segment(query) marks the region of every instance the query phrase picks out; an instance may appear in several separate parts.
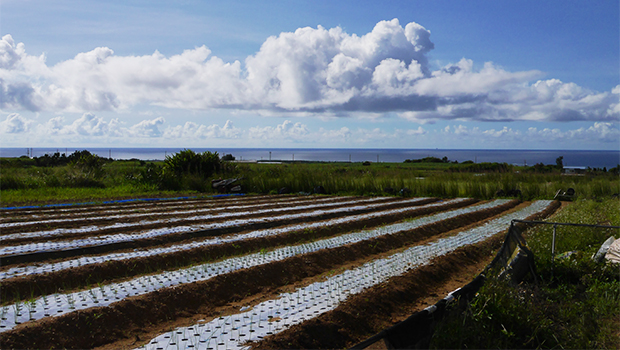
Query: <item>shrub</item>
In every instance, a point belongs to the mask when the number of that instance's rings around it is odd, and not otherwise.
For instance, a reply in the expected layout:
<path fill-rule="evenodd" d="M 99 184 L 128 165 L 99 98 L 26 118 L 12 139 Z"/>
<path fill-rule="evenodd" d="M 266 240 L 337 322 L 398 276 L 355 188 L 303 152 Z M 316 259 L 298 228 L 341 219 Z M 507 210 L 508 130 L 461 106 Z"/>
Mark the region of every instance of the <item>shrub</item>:
<path fill-rule="evenodd" d="M 21 189 L 25 188 L 27 187 L 23 180 L 20 178 L 15 176 L 7 175 L 9 176 L 5 175 L 0 177 L 0 190 Z"/>
<path fill-rule="evenodd" d="M 164 172 L 172 172 L 178 175 L 190 174 L 202 176 L 204 179 L 210 176 L 214 173 L 220 170 L 221 165 L 218 153 L 216 152 L 210 152 L 196 153 L 191 150 L 185 149 L 171 156 L 167 156 L 164 162 Z"/>
<path fill-rule="evenodd" d="M 535 282 L 531 277 L 517 286 L 508 281 L 490 278 L 470 304 L 453 303 L 437 328 L 430 348 L 617 348 L 620 343 L 617 335 L 619 315 L 618 304 L 620 300 L 620 276 L 616 265 L 592 262 L 591 256 L 610 235 L 617 235 L 617 230 L 565 226 L 559 227 L 556 242 L 556 253 L 571 252 L 570 256 L 555 259 L 552 265 L 550 253 L 553 227 L 546 224 L 530 230 L 526 236 L 530 248 L 535 255 L 537 278 Z M 565 222 L 616 225 L 620 223 L 620 204 L 616 198 L 600 201 L 577 201 L 556 215 L 552 221 Z"/>
<path fill-rule="evenodd" d="M 159 186 L 161 182 L 162 178 L 162 167 L 150 162 L 145 165 L 144 169 L 141 170 L 140 175 L 139 181 L 144 184 L 151 185 L 155 185 Z"/>
<path fill-rule="evenodd" d="M 103 174 L 102 167 L 105 161 L 100 157 L 89 152 L 85 150 L 78 152 L 77 151 L 68 157 L 71 159 L 71 166 L 79 170 L 83 173 L 83 177 L 88 178 L 100 178 Z"/>
<path fill-rule="evenodd" d="M 78 187 L 87 188 L 105 188 L 105 184 L 102 182 L 91 177 L 79 176 L 75 177 L 73 177 L 69 183 L 69 187 L 73 187 L 78 188 Z"/>

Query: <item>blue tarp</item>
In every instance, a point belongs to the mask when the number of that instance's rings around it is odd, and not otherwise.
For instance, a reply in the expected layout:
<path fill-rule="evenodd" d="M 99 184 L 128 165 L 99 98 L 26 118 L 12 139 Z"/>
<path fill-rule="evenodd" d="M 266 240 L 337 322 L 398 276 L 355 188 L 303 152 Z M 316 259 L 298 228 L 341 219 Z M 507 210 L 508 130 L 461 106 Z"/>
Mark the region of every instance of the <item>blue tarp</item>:
<path fill-rule="evenodd" d="M 199 198 L 199 196 L 192 196 L 188 197 L 181 197 L 159 198 L 138 198 L 134 199 L 114 200 L 99 202 L 93 202 L 71 203 L 50 204 L 37 206 L 7 207 L 0 208 L 0 210 L 30 209 L 38 208 L 53 207 L 75 206 L 78 205 L 102 204 L 123 203 L 133 202 L 140 201 L 148 201 L 171 200 L 177 200 Z M 207 196 L 211 198 L 216 198 L 232 196 L 241 196 L 246 194 L 217 194 L 219 195 Z"/>

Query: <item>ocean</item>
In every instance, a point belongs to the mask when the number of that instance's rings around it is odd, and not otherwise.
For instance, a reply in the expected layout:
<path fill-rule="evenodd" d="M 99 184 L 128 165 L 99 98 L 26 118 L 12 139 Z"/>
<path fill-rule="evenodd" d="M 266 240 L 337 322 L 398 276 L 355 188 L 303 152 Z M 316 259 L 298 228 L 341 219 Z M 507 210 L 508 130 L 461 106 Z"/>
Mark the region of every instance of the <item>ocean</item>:
<path fill-rule="evenodd" d="M 285 160 L 323 161 L 330 162 L 361 162 L 365 161 L 398 163 L 408 159 L 418 159 L 426 157 L 447 158 L 451 161 L 463 162 L 469 160 L 479 163 L 484 162 L 499 162 L 517 165 L 556 164 L 556 158 L 562 156 L 564 166 L 573 167 L 612 168 L 620 164 L 620 151 L 591 151 L 561 150 L 474 150 L 452 149 L 325 149 L 279 148 L 191 148 L 196 152 L 212 151 L 220 155 L 231 154 L 238 160 L 270 160 L 274 161 Z M 85 149 L 100 156 L 119 159 L 162 160 L 167 156 L 182 150 L 182 148 L 32 148 L 32 156 L 40 156 L 57 152 L 70 154 L 77 150 Z M 0 148 L 0 157 L 17 157 L 29 155 L 31 149 L 21 148 Z"/>

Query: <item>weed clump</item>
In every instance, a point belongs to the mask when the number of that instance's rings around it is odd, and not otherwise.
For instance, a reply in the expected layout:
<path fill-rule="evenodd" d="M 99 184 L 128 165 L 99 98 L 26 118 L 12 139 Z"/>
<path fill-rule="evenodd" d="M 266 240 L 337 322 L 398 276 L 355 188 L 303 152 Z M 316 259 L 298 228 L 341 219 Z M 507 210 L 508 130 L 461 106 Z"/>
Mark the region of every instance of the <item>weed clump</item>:
<path fill-rule="evenodd" d="M 593 262 L 591 258 L 603 241 L 613 234 L 618 238 L 618 230 L 614 231 L 579 227 L 564 227 L 558 230 L 556 245 L 557 256 L 551 261 L 551 227 L 538 227 L 529 232 L 528 243 L 536 258 L 536 280 L 530 277 L 517 286 L 507 280 L 489 279 L 471 303 L 464 305 L 452 305 L 443 321 L 438 326 L 431 342 L 431 348 L 516 348 L 523 349 L 546 348 L 576 348 L 585 349 L 620 348 L 618 333 L 620 326 L 620 272 L 617 265 Z M 616 198 L 603 201 L 578 201 L 560 213 L 551 221 L 611 225 L 618 226 L 620 222 L 620 204 Z"/>

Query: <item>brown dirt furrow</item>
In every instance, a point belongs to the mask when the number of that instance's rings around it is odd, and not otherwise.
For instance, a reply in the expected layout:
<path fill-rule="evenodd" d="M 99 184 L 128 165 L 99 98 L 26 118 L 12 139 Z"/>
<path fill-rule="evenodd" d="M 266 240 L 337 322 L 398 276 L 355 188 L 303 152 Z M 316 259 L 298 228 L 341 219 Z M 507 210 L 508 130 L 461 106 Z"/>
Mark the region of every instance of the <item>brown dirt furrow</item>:
<path fill-rule="evenodd" d="M 476 200 L 472 199 L 456 203 L 450 203 L 440 206 L 424 208 L 413 208 L 409 211 L 330 226 L 326 226 L 313 230 L 297 230 L 275 236 L 250 239 L 233 243 L 205 247 L 148 257 L 107 262 L 103 264 L 92 264 L 51 273 L 20 277 L 3 280 L 0 292 L 2 301 L 14 300 L 20 296 L 29 298 L 41 295 L 64 292 L 96 283 L 109 283 L 121 278 L 126 278 L 154 271 L 176 269 L 183 267 L 238 255 L 242 255 L 267 249 L 320 239 L 360 229 L 377 227 L 411 218 L 464 207 L 473 204 Z"/>
<path fill-rule="evenodd" d="M 204 197 L 181 199 L 169 199 L 153 201 L 147 200 L 123 203 L 91 204 L 77 204 L 73 206 L 62 206 L 44 207 L 20 209 L 0 210 L 0 215 L 5 220 L 12 217 L 17 218 L 27 218 L 35 216 L 43 216 L 47 217 L 57 215 L 88 215 L 93 212 L 95 216 L 98 212 L 109 210 L 126 209 L 131 210 L 135 209 L 154 208 L 154 209 L 161 208 L 173 207 L 184 203 L 209 204 L 213 203 L 217 205 L 221 203 L 228 202 L 232 203 L 236 201 L 242 202 L 248 200 L 248 198 L 259 199 L 267 199 L 271 196 L 244 196 L 238 196 L 218 198 L 210 197 Z"/>
<path fill-rule="evenodd" d="M 189 232 L 175 233 L 144 239 L 137 239 L 130 241 L 124 241 L 57 251 L 45 251 L 14 255 L 0 256 L 0 266 L 30 262 L 36 262 L 82 255 L 102 254 L 107 252 L 156 246 L 170 243 L 186 241 L 197 238 L 217 236 L 242 232 L 248 230 L 264 229 L 304 222 L 312 222 L 360 214 L 370 213 L 382 210 L 401 208 L 407 206 L 416 207 L 438 200 L 434 198 L 430 198 L 410 204 L 404 204 L 400 201 L 380 204 L 373 207 L 336 212 L 329 211 L 310 217 L 291 217 L 272 220 L 265 220 L 261 222 L 254 222 L 243 225 L 231 226 Z M 140 226 L 141 232 L 148 225 Z M 183 224 L 181 222 L 175 222 L 175 226 Z M 97 231 L 98 236 L 103 231 Z M 219 221 L 231 220 L 227 218 Z M 45 241 L 53 241 L 52 238 Z"/>
<path fill-rule="evenodd" d="M 433 293 L 437 299 L 441 297 L 438 292 L 444 284 L 465 274 L 472 275 L 472 267 L 479 267 L 480 260 L 490 261 L 492 252 L 501 246 L 503 234 L 498 234 L 487 241 L 470 246 L 460 248 L 453 252 L 434 259 L 427 265 L 420 267 L 372 288 L 353 296 L 334 310 L 295 326 L 255 344 L 252 349 L 330 349 L 349 347 L 404 319 L 403 312 L 413 313 L 421 309 L 418 301 Z"/>
<path fill-rule="evenodd" d="M 447 255 L 433 259 L 429 264 L 392 279 L 352 297 L 335 309 L 316 318 L 295 326 L 255 344 L 252 349 L 283 349 L 287 348 L 304 349 L 329 349 L 350 347 L 403 320 L 412 314 L 435 302 L 449 292 L 470 282 L 462 279 L 464 274 L 473 279 L 474 274 L 481 272 L 492 259 L 504 240 L 504 235 L 500 233 L 483 242 L 470 246 L 462 247 Z M 538 220 L 548 217 L 560 207 L 560 202 L 555 202 L 543 211 L 527 218 L 527 220 Z M 427 298 L 430 294 L 434 299 Z"/>
<path fill-rule="evenodd" d="M 214 213 L 205 213 L 205 215 L 215 215 L 223 213 L 233 213 L 238 212 L 243 214 L 238 216 L 214 217 L 210 218 L 178 220 L 171 223 L 165 220 L 167 216 L 163 215 L 151 217 L 150 220 L 164 220 L 160 222 L 146 222 L 137 226 L 123 227 L 111 227 L 85 232 L 68 232 L 57 234 L 52 236 L 30 237 L 7 239 L 3 241 L 3 245 L 14 245 L 26 242 L 52 241 L 63 240 L 70 238 L 74 239 L 99 235 L 118 234 L 129 234 L 146 230 L 174 226 L 216 223 L 227 221 L 233 219 L 245 219 L 254 218 L 272 215 L 278 215 L 307 212 L 317 210 L 332 210 L 349 206 L 353 204 L 343 204 L 341 200 L 333 202 L 323 203 L 323 206 L 312 208 L 296 208 L 293 205 L 286 213 L 282 212 L 271 213 L 267 212 L 253 213 L 249 210 L 245 209 L 221 211 Z M 130 220 L 120 221 L 116 221 L 113 219 L 104 219 L 80 221 L 75 223 L 74 227 L 61 227 L 66 229 L 77 228 L 88 226 L 108 226 L 118 223 L 140 223 L 149 219 L 145 217 L 137 217 Z M 376 205 L 382 208 L 393 206 L 395 207 L 402 206 L 401 199 L 394 197 L 376 201 Z M 52 223 L 42 223 L 41 231 L 62 228 Z M 28 232 L 25 227 L 8 227 L 12 233 Z M 287 205 L 279 205 L 275 207 L 266 206 L 255 208 L 254 211 L 265 209 L 283 208 L 287 208 Z M 181 214 L 171 217 L 175 219 L 196 215 L 195 214 Z M 313 201 L 299 203 L 299 205 L 307 205 Z M 8 234 L 4 232 L 6 228 L 2 228 L 3 235 Z M 417 203 L 414 205 L 421 205 Z"/>
<path fill-rule="evenodd" d="M 34 222 L 30 224 L 25 224 L 17 226 L 2 227 L 2 235 L 14 234 L 15 233 L 43 231 L 53 229 L 67 229 L 78 228 L 86 226 L 103 226 L 115 224 L 130 223 L 135 223 L 143 221 L 165 220 L 167 218 L 172 218 L 176 219 L 189 218 L 198 215 L 218 215 L 226 213 L 243 212 L 243 217 L 249 218 L 264 215 L 264 213 L 251 213 L 254 211 L 283 208 L 291 208 L 290 212 L 305 211 L 308 209 L 297 209 L 294 207 L 306 205 L 315 201 L 302 198 L 294 203 L 277 201 L 261 201 L 258 203 L 250 203 L 251 207 L 238 209 L 222 208 L 223 204 L 218 205 L 215 207 L 198 207 L 178 208 L 169 210 L 150 213 L 146 215 L 134 216 L 132 212 L 124 210 L 117 211 L 114 215 L 128 214 L 130 216 L 122 217 L 113 217 L 112 215 L 102 216 L 85 217 L 78 220 L 71 220 L 55 222 L 51 221 Z M 341 200 L 336 201 L 320 202 L 327 207 L 334 208 L 341 207 L 337 204 L 346 200 L 350 200 L 355 198 L 344 198 L 343 196 Z M 203 221 L 208 222 L 212 221 L 217 222 L 218 218 L 213 219 L 187 220 L 176 221 L 180 224 Z M 145 227 L 154 228 L 162 226 L 162 222 L 152 224 L 144 225 Z M 76 237 L 80 235 L 68 233 L 65 235 L 58 235 L 65 237 L 69 236 Z M 397 199 L 387 198 L 384 200 L 378 199 L 377 203 Z M 191 211 L 184 213 L 174 213 L 178 210 Z M 8 240 L 5 242 L 16 242 L 21 240 L 19 238 L 14 240 Z M 110 229 L 112 230 L 102 230 L 98 232 L 109 231 L 118 232 L 119 230 Z M 236 206 L 242 203 L 235 203 Z M 201 211 L 198 214 L 194 211 Z M 28 241 L 33 240 L 30 237 Z"/>
<path fill-rule="evenodd" d="M 171 320 L 188 317 L 197 314 L 213 316 L 216 308 L 241 300 L 249 296 L 263 293 L 271 295 L 278 289 L 312 276 L 317 276 L 354 261 L 363 261 L 375 258 L 392 250 L 415 244 L 430 237 L 479 221 L 515 206 L 519 201 L 514 201 L 500 209 L 494 208 L 427 225 L 411 231 L 376 238 L 372 240 L 328 250 L 324 250 L 218 276 L 209 280 L 182 285 L 139 296 L 126 299 L 103 308 L 93 308 L 60 316 L 23 324 L 0 335 L 3 348 L 90 348 L 116 342 L 129 337 L 140 339 L 147 339 L 144 335 L 156 331 L 161 333 Z"/>
<path fill-rule="evenodd" d="M 286 203 L 297 200 L 310 200 L 310 197 L 278 197 L 272 198 L 253 196 L 234 197 L 236 198 L 180 200 L 176 202 L 168 202 L 163 204 L 154 202 L 149 202 L 131 205 L 131 202 L 124 205 L 109 205 L 109 207 L 100 207 L 95 209 L 91 209 L 87 207 L 79 206 L 72 210 L 68 210 L 63 208 L 59 208 L 43 213 L 30 214 L 19 210 L 5 212 L 0 214 L 1 217 L 0 222 L 4 224 L 16 222 L 22 223 L 22 227 L 26 227 L 27 223 L 32 221 L 32 224 L 44 218 L 45 221 L 54 220 L 62 220 L 75 219 L 88 220 L 95 217 L 113 214 L 128 214 L 165 213 L 177 210 L 196 210 L 214 208 L 226 206 L 237 206 L 242 205 L 268 203 Z"/>
<path fill-rule="evenodd" d="M 148 202 L 136 204 L 132 203 L 127 203 L 123 205 L 117 205 L 107 204 L 96 208 L 92 208 L 86 205 L 77 205 L 72 209 L 67 209 L 64 207 L 60 207 L 39 212 L 32 213 L 18 209 L 14 210 L 8 210 L 0 213 L 3 216 L 1 222 L 6 223 L 18 222 L 23 224 L 18 227 L 31 227 L 37 224 L 37 221 L 62 220 L 77 219 L 84 220 L 88 220 L 95 217 L 121 213 L 133 214 L 134 213 L 156 213 L 182 209 L 207 208 L 225 205 L 238 205 L 244 203 L 251 203 L 250 199 L 238 197 L 241 199 L 232 200 L 234 199 L 195 199 L 190 201 L 180 200 L 176 202 L 170 201 L 164 203 Z M 268 199 L 256 200 L 258 202 L 268 201 Z M 63 222 L 55 222 L 58 224 Z"/>
<path fill-rule="evenodd" d="M 138 201 L 119 203 L 107 203 L 77 204 L 64 207 L 62 202 L 44 203 L 40 203 L 35 205 L 51 205 L 58 204 L 58 206 L 28 208 L 20 209 L 0 209 L 0 214 L 4 215 L 8 215 L 12 213 L 22 213 L 25 215 L 45 215 L 54 214 L 58 212 L 74 212 L 79 213 L 85 210 L 94 212 L 102 210 L 115 209 L 119 209 L 135 207 L 146 207 L 173 206 L 183 202 L 188 202 L 207 203 L 212 202 L 216 203 L 240 201 L 244 201 L 250 198 L 263 199 L 282 198 L 305 197 L 317 197 L 315 196 L 281 195 L 235 195 L 220 197 L 210 195 L 202 196 L 195 194 L 190 195 L 158 200 L 149 200 L 149 198 L 156 198 L 157 196 L 142 199 Z M 139 199 L 135 197 L 127 197 L 129 198 L 106 199 L 106 200 Z M 14 206 L 19 208 L 19 205 Z"/>

